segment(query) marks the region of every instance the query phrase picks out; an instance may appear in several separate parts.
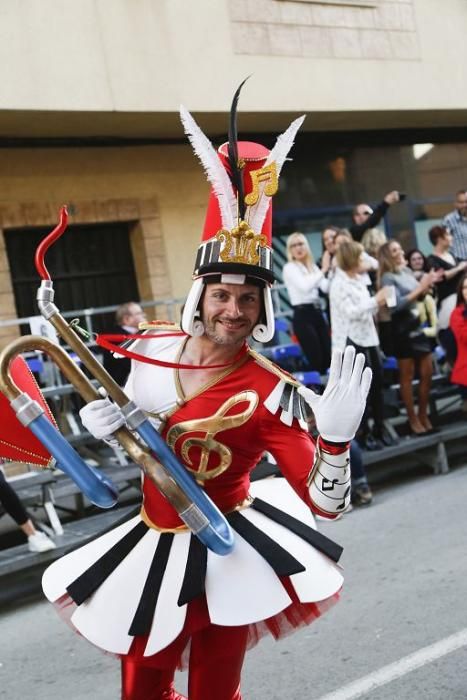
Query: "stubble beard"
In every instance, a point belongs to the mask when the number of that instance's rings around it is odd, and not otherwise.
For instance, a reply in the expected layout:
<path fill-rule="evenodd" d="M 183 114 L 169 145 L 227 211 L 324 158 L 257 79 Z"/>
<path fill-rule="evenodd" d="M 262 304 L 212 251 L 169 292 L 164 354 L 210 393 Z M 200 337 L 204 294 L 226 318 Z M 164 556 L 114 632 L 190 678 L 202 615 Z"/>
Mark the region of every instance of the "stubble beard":
<path fill-rule="evenodd" d="M 241 332 L 238 336 L 230 336 L 226 333 L 225 335 L 218 333 L 216 326 L 218 325 L 215 320 L 210 322 L 204 322 L 204 332 L 206 337 L 214 343 L 227 347 L 233 347 L 241 345 L 250 334 L 251 332 L 251 328 L 246 329 L 242 327 Z"/>

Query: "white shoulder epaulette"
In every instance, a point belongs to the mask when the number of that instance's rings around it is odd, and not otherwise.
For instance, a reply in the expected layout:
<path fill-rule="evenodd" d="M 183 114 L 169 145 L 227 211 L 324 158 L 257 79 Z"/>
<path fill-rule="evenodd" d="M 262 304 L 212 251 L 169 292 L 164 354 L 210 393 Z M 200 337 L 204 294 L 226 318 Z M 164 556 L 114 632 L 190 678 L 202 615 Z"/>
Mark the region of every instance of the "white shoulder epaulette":
<path fill-rule="evenodd" d="M 250 349 L 249 352 L 253 359 L 261 366 L 279 378 L 279 381 L 264 402 L 264 405 L 269 412 L 274 415 L 281 409 L 280 420 L 285 424 L 291 426 L 294 418 L 298 420 L 302 428 L 307 429 L 308 425 L 308 420 L 312 414 L 311 410 L 303 398 L 298 392 L 298 388 L 302 385 L 297 380 L 272 362 L 260 354 Z"/>

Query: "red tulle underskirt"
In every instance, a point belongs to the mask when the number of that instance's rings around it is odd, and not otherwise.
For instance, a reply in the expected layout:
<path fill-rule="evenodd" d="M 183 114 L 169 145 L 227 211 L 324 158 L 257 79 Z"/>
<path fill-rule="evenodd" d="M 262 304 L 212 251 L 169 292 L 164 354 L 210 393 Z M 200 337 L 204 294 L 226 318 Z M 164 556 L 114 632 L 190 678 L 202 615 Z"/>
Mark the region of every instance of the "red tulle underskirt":
<path fill-rule="evenodd" d="M 276 640 L 282 639 L 302 627 L 309 625 L 330 609 L 339 600 L 340 591 L 325 600 L 313 603 L 301 603 L 288 577 L 283 577 L 281 581 L 293 602 L 281 612 L 267 619 L 257 622 L 248 624 L 248 634 L 247 649 L 251 649 L 265 636 L 269 634 Z M 135 637 L 127 656 L 139 664 L 159 668 L 177 667 L 183 669 L 187 667 L 189 655 L 189 644 L 191 636 L 211 624 L 205 596 L 189 603 L 184 628 L 178 637 L 163 650 L 149 657 L 144 657 L 144 652 L 147 642 L 147 636 Z M 76 631 L 70 619 L 76 608 L 75 604 L 67 594 L 55 602 L 55 606 L 60 616 Z"/>

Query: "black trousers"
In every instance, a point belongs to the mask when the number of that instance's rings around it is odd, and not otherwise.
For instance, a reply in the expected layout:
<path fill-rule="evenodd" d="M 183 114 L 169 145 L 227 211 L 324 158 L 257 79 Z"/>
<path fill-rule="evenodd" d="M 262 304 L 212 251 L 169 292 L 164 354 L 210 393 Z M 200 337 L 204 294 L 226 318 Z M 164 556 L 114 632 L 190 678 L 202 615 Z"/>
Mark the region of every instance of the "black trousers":
<path fill-rule="evenodd" d="M 0 500 L 5 510 L 15 521 L 19 525 L 24 525 L 29 520 L 29 516 L 16 493 L 6 480 L 1 469 L 0 470 Z"/>
<path fill-rule="evenodd" d="M 345 344 L 351 345 L 356 349 L 357 353 L 362 353 L 365 357 L 365 366 L 372 368 L 372 381 L 369 393 L 367 406 L 362 422 L 361 430 L 365 431 L 369 414 L 368 409 L 369 405 L 371 408 L 371 414 L 373 418 L 377 432 L 381 430 L 383 426 L 384 410 L 383 385 L 383 372 L 379 346 L 367 347 L 359 346 L 348 338 Z"/>
<path fill-rule="evenodd" d="M 322 374 L 329 368 L 331 356 L 331 344 L 329 327 L 320 309 L 316 308 L 313 304 L 304 304 L 302 305 L 294 306 L 293 325 L 293 329 L 296 336 L 311 369 L 318 371 Z"/>

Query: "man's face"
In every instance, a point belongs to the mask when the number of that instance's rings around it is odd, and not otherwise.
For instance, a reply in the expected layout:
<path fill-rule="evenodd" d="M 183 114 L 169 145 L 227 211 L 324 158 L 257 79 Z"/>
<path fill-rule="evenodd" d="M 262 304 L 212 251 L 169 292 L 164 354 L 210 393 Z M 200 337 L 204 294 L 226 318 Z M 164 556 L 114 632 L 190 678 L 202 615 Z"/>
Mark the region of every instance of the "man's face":
<path fill-rule="evenodd" d="M 201 316 L 205 330 L 205 335 L 214 342 L 221 345 L 232 346 L 241 344 L 251 333 L 259 318 L 262 306 L 262 290 L 258 287 L 246 284 L 242 285 L 218 283 L 220 284 L 207 284 L 201 308 Z"/>
<path fill-rule="evenodd" d="M 354 215 L 353 214 L 354 221 L 358 226 L 366 222 L 369 216 L 373 213 L 371 207 L 366 204 L 359 204 L 356 208 Z"/>
<path fill-rule="evenodd" d="M 455 207 L 461 216 L 467 216 L 467 191 L 465 191 L 456 195 Z"/>
<path fill-rule="evenodd" d="M 132 304 L 129 309 L 129 312 L 124 316 L 122 325 L 131 327 L 138 328 L 139 324 L 146 321 L 146 315 L 141 306 L 137 304 Z"/>

